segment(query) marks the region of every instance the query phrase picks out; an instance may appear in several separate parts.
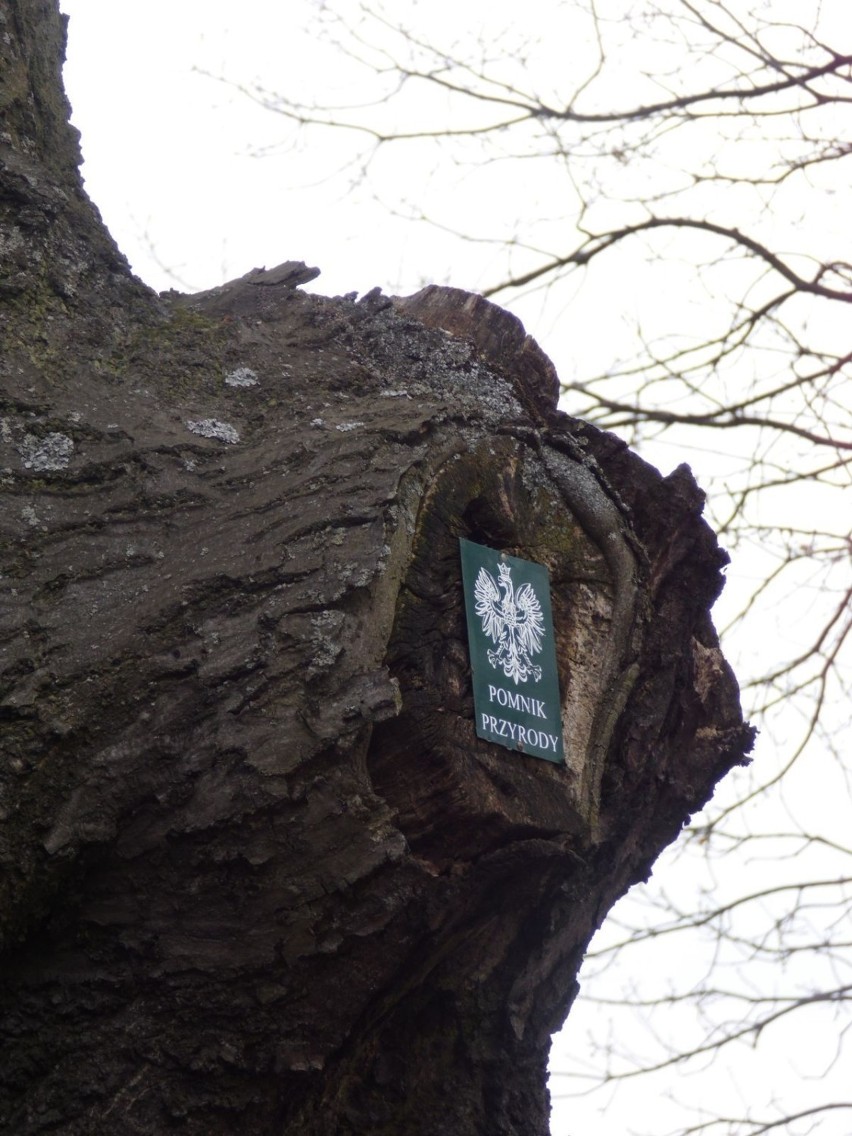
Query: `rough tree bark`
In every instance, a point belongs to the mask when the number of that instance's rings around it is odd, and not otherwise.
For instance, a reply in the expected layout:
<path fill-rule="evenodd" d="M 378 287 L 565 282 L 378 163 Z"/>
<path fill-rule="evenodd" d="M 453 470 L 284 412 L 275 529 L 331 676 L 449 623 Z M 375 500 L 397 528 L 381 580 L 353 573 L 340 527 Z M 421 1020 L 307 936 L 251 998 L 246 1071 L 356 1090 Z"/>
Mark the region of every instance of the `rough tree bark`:
<path fill-rule="evenodd" d="M 65 31 L 54 0 L 0 0 L 0 315 L 2 319 L 2 650 L 0 1126 L 7 1133 L 348 1133 L 545 1134 L 548 1039 L 569 1010 L 584 946 L 614 900 L 639 878 L 752 740 L 708 615 L 726 558 L 701 517 L 702 496 L 685 467 L 664 479 L 612 437 L 557 411 L 554 368 L 514 318 L 478 297 L 434 287 L 406 300 L 319 298 L 296 290 L 313 273 L 300 264 L 255 273 L 199 297 L 156 296 L 134 280 L 81 188 L 78 148 L 59 81 Z M 475 738 L 457 540 L 460 535 L 548 565 L 551 575 L 568 762 L 564 767 L 514 754 Z"/>

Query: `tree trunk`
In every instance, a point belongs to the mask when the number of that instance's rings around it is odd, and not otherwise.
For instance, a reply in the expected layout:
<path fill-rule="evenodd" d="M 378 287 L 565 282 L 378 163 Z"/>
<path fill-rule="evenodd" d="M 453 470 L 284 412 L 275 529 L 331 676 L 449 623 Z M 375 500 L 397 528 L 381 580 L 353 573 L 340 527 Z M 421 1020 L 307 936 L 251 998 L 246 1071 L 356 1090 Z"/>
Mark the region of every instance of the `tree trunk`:
<path fill-rule="evenodd" d="M 64 29 L 54 0 L 0 0 L 0 258 L 2 507 L 0 1005 L 0 1129 L 11 1134 L 245 1133 L 539 1136 L 547 1131 L 545 1072 L 550 1036 L 567 1015 L 586 943 L 615 899 L 639 878 L 752 741 L 708 615 L 726 558 L 701 517 L 702 496 L 685 467 L 664 479 L 615 438 L 557 411 L 554 368 L 513 317 L 474 295 L 433 287 L 407 300 L 320 298 L 296 290 L 314 272 L 292 263 L 195 297 L 156 296 L 134 280 L 80 186 L 77 146 L 59 81 Z M 550 570 L 567 761 L 560 766 L 501 748 L 476 737 L 457 538 L 462 537 L 541 563 Z"/>

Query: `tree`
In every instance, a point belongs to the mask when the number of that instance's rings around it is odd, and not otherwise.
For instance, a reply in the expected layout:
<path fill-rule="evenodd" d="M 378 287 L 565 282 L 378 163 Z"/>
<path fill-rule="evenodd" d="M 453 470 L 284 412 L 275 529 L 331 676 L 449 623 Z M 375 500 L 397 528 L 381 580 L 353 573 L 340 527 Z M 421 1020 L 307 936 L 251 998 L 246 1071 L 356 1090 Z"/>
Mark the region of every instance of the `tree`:
<path fill-rule="evenodd" d="M 412 1133 L 544 1133 L 548 1036 L 569 1009 L 582 952 L 604 911 L 639 877 L 752 742 L 707 611 L 718 593 L 725 557 L 700 514 L 704 498 L 685 468 L 664 479 L 612 436 L 557 411 L 554 368 L 515 318 L 480 297 L 441 287 L 395 302 L 377 293 L 326 300 L 297 291 L 316 271 L 293 261 L 194 297 L 158 296 L 135 281 L 81 188 L 77 143 L 59 81 L 64 27 L 53 0 L 1 0 L 4 133 L 0 146 L 0 215 L 3 425 L 3 687 L 0 1124 L 7 1133 Z M 547 564 L 554 584 L 555 646 L 566 702 L 565 767 L 498 750 L 475 737 L 458 558 L 459 535 Z"/>
<path fill-rule="evenodd" d="M 852 292 L 844 187 L 852 71 L 842 3 L 821 3 L 805 19 L 800 5 L 771 0 L 743 11 L 719 0 L 611 1 L 533 3 L 512 26 L 486 7 L 473 6 L 470 21 L 435 24 L 421 7 L 375 3 L 320 5 L 326 38 L 363 76 L 350 98 L 245 84 L 251 96 L 308 133 L 331 128 L 352 141 L 346 176 L 358 175 L 400 216 L 481 248 L 483 291 L 544 326 L 565 313 L 570 335 L 554 350 L 571 412 L 624 435 L 663 465 L 672 453 L 700 453 L 715 525 L 742 568 L 728 634 L 747 680 L 748 709 L 767 739 L 756 773 L 698 822 L 681 849 L 686 881 L 675 899 L 660 890 L 645 909 L 625 908 L 588 968 L 591 996 L 656 1013 L 658 1037 L 639 1055 L 625 1026 L 588 1026 L 602 1063 L 590 1069 L 587 1040 L 579 1039 L 569 1076 L 610 1086 L 647 1069 L 683 1068 L 709 1060 L 732 1040 L 755 1042 L 790 1020 L 814 1022 L 832 1038 L 813 1079 L 840 1060 L 849 1006 L 849 842 L 830 802 L 848 799 L 849 541 L 846 498 L 850 473 L 848 308 Z M 810 1124 L 831 1133 L 848 1129 L 849 1100 L 808 1090 L 804 1104 L 796 1103 L 785 1071 L 765 1106 L 678 1120 L 679 1130 L 748 1134 Z M 614 994 L 599 975 L 624 948 L 625 992 L 642 969 L 641 943 L 658 956 L 662 942 L 683 932 L 694 936 L 677 951 L 700 961 L 670 989 L 668 974 L 648 992 Z M 415 187 L 389 176 L 403 148 L 407 169 L 435 172 Z M 734 987 L 724 976 L 747 958 L 758 960 Z M 658 1022 L 665 1006 L 692 1007 L 667 1026 Z M 810 811 L 803 800 L 812 784 L 827 786 Z M 743 883 L 742 857 L 764 865 Z M 605 321 L 593 314 L 616 308 L 630 315 Z"/>

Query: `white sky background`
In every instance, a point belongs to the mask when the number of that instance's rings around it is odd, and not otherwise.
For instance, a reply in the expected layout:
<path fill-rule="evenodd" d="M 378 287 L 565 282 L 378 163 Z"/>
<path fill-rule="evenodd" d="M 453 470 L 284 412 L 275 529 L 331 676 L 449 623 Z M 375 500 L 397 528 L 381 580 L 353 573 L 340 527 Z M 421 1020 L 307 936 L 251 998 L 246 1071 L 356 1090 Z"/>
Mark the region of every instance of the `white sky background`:
<path fill-rule="evenodd" d="M 372 193 L 394 162 L 396 191 L 415 211 L 425 201 L 437 216 L 449 201 L 471 231 L 503 226 L 543 201 L 539 237 L 562 252 L 561 217 L 552 209 L 562 190 L 562 170 L 505 163 L 485 193 L 477 169 L 457 166 L 448 177 L 415 149 L 382 153 L 366 179 L 333 177 L 356 151 L 357 139 L 326 130 L 300 135 L 286 122 L 211 75 L 246 84 L 258 79 L 269 91 L 337 91 L 347 99 L 358 72 L 313 33 L 317 0 L 60 0 L 71 21 L 66 82 L 83 145 L 86 186 L 136 273 L 156 289 L 206 289 L 255 267 L 298 258 L 323 270 L 310 289 L 330 295 L 381 286 L 388 292 L 409 293 L 430 281 L 476 290 L 502 275 L 505 255 L 488 245 L 462 245 L 448 234 L 389 217 Z M 809 1019 L 796 1015 L 790 1029 L 780 1026 L 753 1051 L 740 1047 L 699 1077 L 671 1073 L 623 1084 L 603 1113 L 601 1097 L 554 1102 L 554 1136 L 622 1136 L 633 1131 L 659 1136 L 688 1121 L 664 1100 L 669 1091 L 698 1110 L 730 1101 L 730 1114 L 742 1115 L 744 1099 L 758 1115 L 771 1112 L 771 1101 L 795 1080 L 805 1101 L 815 1092 L 845 1098 L 849 1071 L 837 1066 L 827 1080 L 807 1080 L 825 1067 L 817 1058 L 836 1041 L 825 1018 L 808 1033 Z M 629 348 L 629 326 L 640 313 L 685 329 L 708 315 L 688 289 L 688 268 L 653 272 L 637 251 L 594 266 L 582 291 L 575 283 L 551 294 L 534 293 L 512 305 L 567 377 Z M 848 844 L 850 797 L 842 772 L 827 753 L 815 752 L 766 819 L 752 818 L 755 828 L 790 827 L 787 811 L 806 829 L 826 831 Z M 786 593 L 756 621 L 725 643 L 741 674 L 750 674 L 750 659 L 807 643 L 810 605 L 819 603 L 822 587 L 802 574 L 796 619 Z M 669 852 L 655 874 L 662 887 L 687 904 L 689 892 L 700 887 L 731 895 L 741 890 L 743 873 L 767 879 L 754 851 L 748 860 L 701 869 Z M 665 473 L 685 459 L 703 484 L 745 457 L 725 457 L 727 437 L 714 447 L 701 434 L 687 451 L 664 441 L 650 452 Z M 602 1066 L 585 1031 L 599 1028 L 601 1010 L 580 1000 L 555 1048 L 554 1067 L 563 1067 L 568 1052 Z M 766 550 L 739 550 L 716 621 L 722 623 L 736 612 L 750 580 L 765 569 Z M 800 511 L 849 509 L 848 499 L 787 490 L 761 507 L 767 525 Z M 465 16 L 492 20 L 500 0 L 429 0 L 437 28 Z M 790 714 L 769 719 L 757 760 L 778 761 L 802 727 Z M 624 956 L 624 965 L 659 974 L 675 978 L 686 960 L 659 944 Z M 827 248 L 848 248 L 849 202 L 838 195 L 836 214 L 827 214 L 813 237 Z M 682 1012 L 653 1028 L 686 1033 L 705 1026 Z M 552 0 L 526 0 L 522 19 L 531 26 L 553 8 Z M 545 34 L 576 45 L 583 31 L 567 18 Z M 728 985 L 751 983 L 734 958 L 724 959 L 722 975 Z M 591 965 L 583 989 L 603 995 L 608 988 Z M 848 1115 L 818 1130 L 821 1136 L 839 1136 L 850 1127 Z M 825 9 L 848 21 L 848 0 L 830 0 Z M 723 794 L 738 792 L 751 774 L 743 771 Z M 412 121 L 425 114 L 412 96 L 407 109 Z M 506 20 L 518 19 L 518 8 L 506 4 Z M 630 1026 L 641 1046 L 643 1025 Z M 805 990 L 809 976 L 794 979 Z M 838 873 L 834 860 L 823 869 Z"/>
<path fill-rule="evenodd" d="M 277 4 L 262 0 L 152 0 L 148 3 L 64 0 L 61 8 L 72 16 L 66 79 L 77 125 L 82 129 L 86 186 L 136 273 L 157 289 L 201 290 L 256 267 L 299 258 L 323 268 L 316 290 L 330 295 L 380 286 L 416 290 L 421 281 L 451 276 L 448 258 L 428 235 L 408 251 L 402 231 L 391 232 L 366 190 L 351 193 L 326 181 L 341 166 L 346 141 L 328 131 L 325 146 L 312 145 L 307 152 L 289 124 L 250 101 L 232 87 L 202 73 L 246 83 L 260 76 L 270 88 L 315 89 L 318 75 L 342 84 L 346 73 L 337 54 L 315 41 L 308 30 L 315 5 L 305 0 Z"/>

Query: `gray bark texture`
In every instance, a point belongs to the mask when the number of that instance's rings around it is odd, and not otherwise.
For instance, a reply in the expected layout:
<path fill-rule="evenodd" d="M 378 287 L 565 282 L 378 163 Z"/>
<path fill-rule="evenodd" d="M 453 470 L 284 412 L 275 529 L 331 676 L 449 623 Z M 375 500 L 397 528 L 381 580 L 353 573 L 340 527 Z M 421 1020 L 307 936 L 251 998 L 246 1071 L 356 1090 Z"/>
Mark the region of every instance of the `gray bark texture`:
<path fill-rule="evenodd" d="M 550 1036 L 567 1016 L 585 946 L 614 900 L 639 879 L 752 741 L 709 617 L 726 558 L 701 516 L 702 496 L 685 466 L 664 479 L 615 438 L 558 411 L 555 370 L 514 317 L 475 295 L 433 286 L 410 298 L 323 298 L 298 291 L 316 272 L 293 262 L 197 296 L 155 295 L 134 279 L 81 188 L 78 145 L 59 80 L 65 30 L 54 0 L 0 0 L 0 539 L 2 543 L 0 630 L 0 1132 L 12 1134 L 343 1134 L 543 1136 L 549 1123 L 545 1075 Z M 568 761 L 564 767 L 514 753 L 476 738 L 457 543 L 460 536 L 545 564 L 550 571 Z"/>

